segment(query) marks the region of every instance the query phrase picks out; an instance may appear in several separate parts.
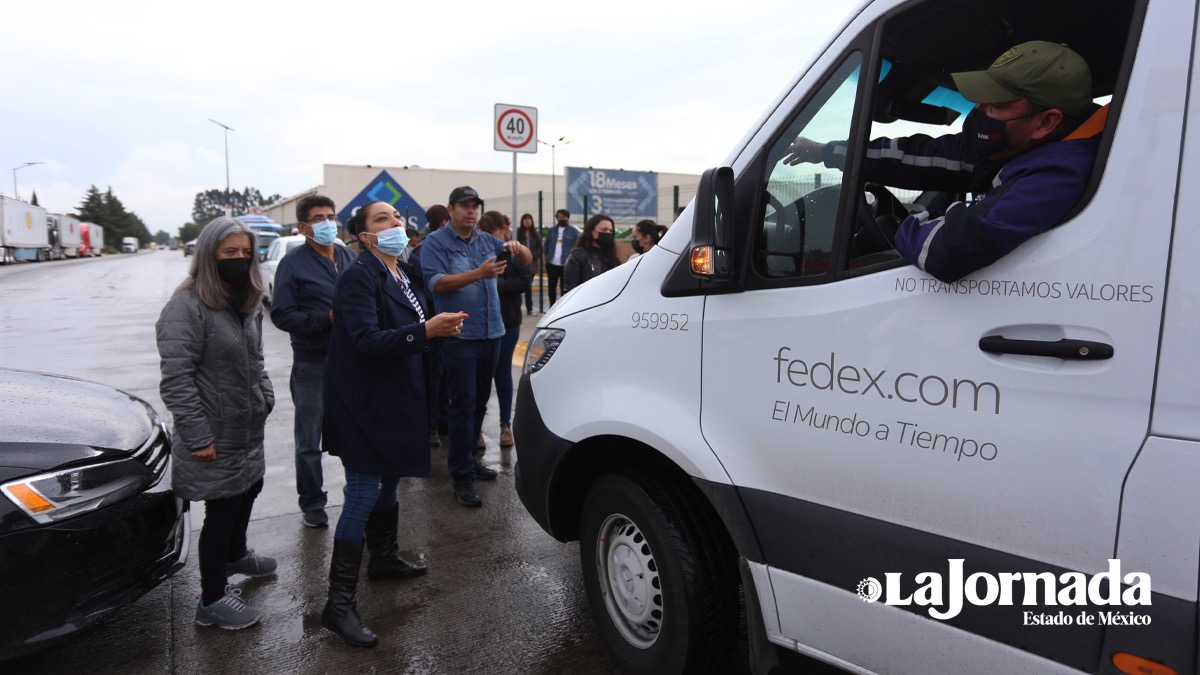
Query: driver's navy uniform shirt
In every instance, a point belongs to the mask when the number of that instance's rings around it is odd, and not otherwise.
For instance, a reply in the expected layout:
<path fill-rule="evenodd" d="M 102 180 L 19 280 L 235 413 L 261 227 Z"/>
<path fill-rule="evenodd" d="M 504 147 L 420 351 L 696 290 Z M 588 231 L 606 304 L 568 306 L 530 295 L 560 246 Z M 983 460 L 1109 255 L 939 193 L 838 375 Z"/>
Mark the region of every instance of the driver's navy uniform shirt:
<path fill-rule="evenodd" d="M 473 229 L 469 238 L 463 239 L 451 224 L 446 225 L 429 235 L 422 244 L 421 265 L 427 287 L 434 290 L 434 306 L 437 312 L 464 312 L 468 314 L 459 338 L 471 340 L 499 338 L 506 333 L 502 319 L 496 279 L 491 278 L 474 281 L 455 291 L 437 293 L 436 286 L 445 275 L 471 272 L 476 269 L 487 259 L 496 257 L 504 248 L 503 242 L 489 234 Z"/>
<path fill-rule="evenodd" d="M 973 203 L 955 202 L 942 214 L 918 213 L 907 216 L 899 225 L 894 246 L 904 258 L 943 282 L 953 282 L 1000 259 L 1029 239 L 1062 223 L 1085 192 L 1099 148 L 1099 135 L 1107 121 L 1107 107 L 1095 107 L 1088 119 L 1063 139 L 1041 145 L 1016 156 L 1001 167 L 981 195 Z M 906 189 L 965 191 L 973 188 L 975 166 L 963 160 L 964 145 L 961 133 L 934 138 L 918 135 L 897 139 L 879 138 L 869 142 L 864 177 L 869 181 Z M 825 145 L 824 164 L 836 169 L 844 165 L 846 143 L 834 142 Z"/>

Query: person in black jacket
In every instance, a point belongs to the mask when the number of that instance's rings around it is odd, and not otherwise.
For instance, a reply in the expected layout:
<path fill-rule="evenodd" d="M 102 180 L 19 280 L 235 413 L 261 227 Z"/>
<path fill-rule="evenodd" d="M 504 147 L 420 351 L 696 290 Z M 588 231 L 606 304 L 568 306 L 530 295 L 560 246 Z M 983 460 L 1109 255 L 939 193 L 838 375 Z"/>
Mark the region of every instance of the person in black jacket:
<path fill-rule="evenodd" d="M 500 422 L 500 447 L 505 448 L 511 447 L 514 443 L 511 427 L 511 419 L 514 388 L 512 373 L 512 359 L 519 336 L 523 317 L 521 312 L 522 296 L 530 290 L 532 281 L 532 267 L 510 259 L 504 272 L 497 280 L 497 289 L 499 294 L 501 314 L 506 331 L 500 342 L 500 351 L 494 376 L 499 406 Z M 478 223 L 479 229 L 503 241 L 512 239 L 512 231 L 503 225 L 500 212 L 487 211 Z"/>
<path fill-rule="evenodd" d="M 289 333 L 293 354 L 293 361 L 290 378 L 290 391 L 295 408 L 294 425 L 296 487 L 304 526 L 317 528 L 326 527 L 328 520 L 325 510 L 327 496 L 323 488 L 321 438 L 325 360 L 333 318 L 332 307 L 335 283 L 355 259 L 355 254 L 336 241 L 338 226 L 334 201 L 322 195 L 308 195 L 299 200 L 297 207 L 298 230 L 306 238 L 305 245 L 295 248 L 281 259 L 276 272 L 270 317 L 275 326 Z"/>
<path fill-rule="evenodd" d="M 603 214 L 596 214 L 587 221 L 583 232 L 579 237 L 566 263 L 563 276 L 563 285 L 564 293 L 569 292 L 575 287 L 617 266 L 619 262 L 616 256 L 614 235 L 615 225 L 611 218 Z"/>
<path fill-rule="evenodd" d="M 516 235 L 517 240 L 529 248 L 533 256 L 533 275 L 540 275 L 542 271 L 544 262 L 543 257 L 543 251 L 541 235 L 531 214 L 525 213 L 521 217 Z M 533 296 L 531 288 L 524 295 L 527 314 L 533 315 Z"/>
<path fill-rule="evenodd" d="M 326 362 L 324 448 L 341 459 L 346 475 L 343 509 L 336 528 L 330 574 L 329 598 L 322 615 L 322 623 L 352 645 L 373 646 L 378 640 L 358 615 L 355 595 L 365 536 L 371 554 L 368 570 L 369 578 L 409 578 L 426 573 L 425 565 L 409 563 L 398 555 L 397 532 L 399 512 L 397 489 L 401 476 L 429 476 L 430 462 L 423 360 L 428 339 L 460 334 L 465 313 L 431 314 L 426 302 L 422 275 L 413 266 L 396 260 L 408 242 L 401 215 L 388 202 L 378 201 L 363 206 L 348 225 L 364 250 L 338 281 L 335 291 L 333 328 Z"/>

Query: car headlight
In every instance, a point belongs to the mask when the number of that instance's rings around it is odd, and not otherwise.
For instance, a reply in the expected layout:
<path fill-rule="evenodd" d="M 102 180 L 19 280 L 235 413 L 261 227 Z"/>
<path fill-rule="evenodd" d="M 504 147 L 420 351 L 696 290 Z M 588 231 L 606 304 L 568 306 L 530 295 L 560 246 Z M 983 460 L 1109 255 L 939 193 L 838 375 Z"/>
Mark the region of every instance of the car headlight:
<path fill-rule="evenodd" d="M 37 522 L 43 524 L 59 521 L 101 508 L 139 492 L 151 482 L 152 476 L 144 465 L 134 459 L 122 459 L 101 464 L 84 466 L 23 478 L 0 486 L 0 491 L 23 511 Z"/>
<path fill-rule="evenodd" d="M 523 373 L 528 374 L 536 372 L 542 368 L 550 359 L 561 343 L 565 336 L 565 330 L 559 329 L 537 329 L 530 340 L 525 355 Z"/>

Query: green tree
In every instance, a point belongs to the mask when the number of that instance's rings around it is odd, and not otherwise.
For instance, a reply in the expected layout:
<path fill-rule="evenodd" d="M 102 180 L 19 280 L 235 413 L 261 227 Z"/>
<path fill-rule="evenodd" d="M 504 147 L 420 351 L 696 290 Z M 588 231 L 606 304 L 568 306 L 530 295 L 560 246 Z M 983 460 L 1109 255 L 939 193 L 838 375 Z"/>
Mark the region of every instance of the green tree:
<path fill-rule="evenodd" d="M 197 238 L 203 226 L 190 222 L 180 226 L 178 238 L 181 243 L 185 243 L 193 240 Z"/>
<path fill-rule="evenodd" d="M 35 206 L 39 206 L 36 190 L 35 189 L 32 193 L 31 201 L 31 205 Z"/>
<path fill-rule="evenodd" d="M 154 233 L 153 238 L 155 243 L 160 247 L 165 247 L 169 245 L 171 237 L 166 231 L 160 229 Z"/>
<path fill-rule="evenodd" d="M 192 216 L 195 223 L 202 226 L 216 218 L 225 215 L 225 205 L 229 202 L 232 206 L 232 212 L 234 216 L 242 215 L 250 212 L 254 207 L 263 207 L 281 200 L 281 196 L 277 194 L 265 198 L 257 188 L 245 187 L 241 192 L 231 191 L 227 202 L 225 190 L 219 189 L 211 189 L 197 194 L 194 201 Z"/>
<path fill-rule="evenodd" d="M 105 239 L 107 243 L 118 242 L 125 237 L 136 237 L 141 245 L 148 244 L 152 238 L 146 225 L 134 212 L 128 211 L 120 200 L 109 187 L 103 194 L 93 184 L 87 191 L 79 209 L 79 216 L 81 220 L 101 225 L 105 230 Z"/>

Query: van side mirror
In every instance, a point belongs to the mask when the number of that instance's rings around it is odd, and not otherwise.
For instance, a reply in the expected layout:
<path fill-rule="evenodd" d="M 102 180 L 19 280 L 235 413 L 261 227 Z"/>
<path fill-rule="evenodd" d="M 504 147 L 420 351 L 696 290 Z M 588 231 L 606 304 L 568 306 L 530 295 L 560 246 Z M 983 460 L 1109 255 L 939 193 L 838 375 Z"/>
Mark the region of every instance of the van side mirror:
<path fill-rule="evenodd" d="M 693 275 L 706 279 L 729 279 L 733 276 L 734 208 L 734 173 L 731 167 L 719 167 L 705 170 L 698 186 L 693 224 L 692 248 L 690 252 L 690 270 Z"/>

